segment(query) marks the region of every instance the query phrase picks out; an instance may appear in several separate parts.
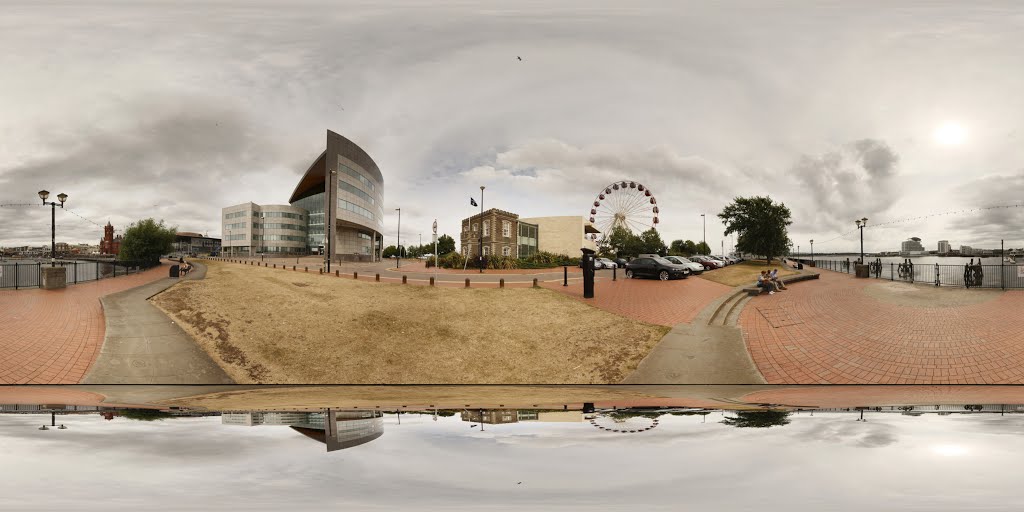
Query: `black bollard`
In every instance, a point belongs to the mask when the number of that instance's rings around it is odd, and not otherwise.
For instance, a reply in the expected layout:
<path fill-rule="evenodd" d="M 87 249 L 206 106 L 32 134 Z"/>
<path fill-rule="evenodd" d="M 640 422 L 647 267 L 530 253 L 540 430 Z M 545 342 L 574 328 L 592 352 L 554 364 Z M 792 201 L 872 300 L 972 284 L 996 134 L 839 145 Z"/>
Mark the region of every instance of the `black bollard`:
<path fill-rule="evenodd" d="M 564 266 L 564 271 L 563 286 L 567 286 L 567 266 Z"/>

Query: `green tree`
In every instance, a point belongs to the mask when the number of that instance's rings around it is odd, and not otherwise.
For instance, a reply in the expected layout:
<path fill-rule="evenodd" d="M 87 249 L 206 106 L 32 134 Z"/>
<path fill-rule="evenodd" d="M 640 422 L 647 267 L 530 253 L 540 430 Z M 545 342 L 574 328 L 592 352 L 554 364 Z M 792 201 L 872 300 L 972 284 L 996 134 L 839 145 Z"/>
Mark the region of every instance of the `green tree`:
<path fill-rule="evenodd" d="M 656 229 L 651 228 L 639 235 L 638 240 L 638 253 L 666 255 L 668 250 Z"/>
<path fill-rule="evenodd" d="M 160 256 L 171 252 L 176 238 L 176 227 L 167 227 L 162 220 L 158 223 L 152 217 L 131 224 L 125 231 L 118 256 L 119 261 L 138 261 L 145 265 L 158 265 Z"/>
<path fill-rule="evenodd" d="M 142 421 L 151 421 L 160 420 L 173 417 L 168 413 L 153 409 L 127 409 L 119 412 L 119 415 L 128 419 Z"/>
<path fill-rule="evenodd" d="M 726 206 L 718 216 L 726 225 L 725 236 L 736 232 L 738 236 L 736 245 L 741 252 L 764 256 L 769 265 L 774 257 L 785 253 L 789 242 L 787 228 L 792 223 L 790 210 L 782 203 L 775 204 L 770 197 L 755 196 L 750 198 L 736 197 L 732 204 Z"/>
<path fill-rule="evenodd" d="M 695 253 L 703 255 L 709 255 L 711 252 L 710 248 L 706 242 L 702 241 L 694 246 Z"/>
<path fill-rule="evenodd" d="M 437 249 L 438 255 L 444 255 L 455 251 L 456 249 L 455 242 L 453 238 L 447 234 L 443 234 L 438 238 L 437 245 Z"/>
<path fill-rule="evenodd" d="M 741 428 L 768 428 L 774 426 L 782 426 L 790 423 L 788 418 L 790 414 L 788 411 L 781 411 L 766 410 L 762 411 L 735 411 L 736 417 L 727 417 L 720 423 Z"/>
<path fill-rule="evenodd" d="M 685 244 L 683 240 L 673 240 L 669 246 L 669 254 L 679 256 L 687 256 Z"/>
<path fill-rule="evenodd" d="M 684 243 L 684 249 L 687 256 L 693 255 L 697 254 L 697 245 L 691 240 L 686 240 Z"/>
<path fill-rule="evenodd" d="M 627 229 L 621 226 L 616 226 L 612 231 L 608 238 L 608 247 L 609 251 L 619 257 L 634 257 L 641 253 L 640 248 L 641 242 L 639 238 Z"/>
<path fill-rule="evenodd" d="M 390 258 L 394 256 L 398 253 L 397 249 L 394 245 L 390 245 L 385 247 L 382 254 L 382 258 Z"/>

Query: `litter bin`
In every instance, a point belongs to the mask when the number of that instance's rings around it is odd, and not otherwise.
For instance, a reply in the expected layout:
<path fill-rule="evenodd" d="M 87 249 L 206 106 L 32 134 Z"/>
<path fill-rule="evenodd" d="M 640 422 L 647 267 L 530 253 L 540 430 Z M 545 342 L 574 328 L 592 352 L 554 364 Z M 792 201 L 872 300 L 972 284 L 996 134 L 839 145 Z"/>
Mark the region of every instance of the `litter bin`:
<path fill-rule="evenodd" d="M 177 264 L 170 266 L 169 277 L 172 278 L 178 278 L 179 276 L 180 270 L 180 266 Z"/>
<path fill-rule="evenodd" d="M 855 278 L 870 278 L 870 266 L 861 264 L 855 264 Z"/>
<path fill-rule="evenodd" d="M 594 286 L 595 270 L 594 266 L 595 258 L 595 251 L 588 248 L 581 248 L 582 254 L 581 264 L 582 268 L 584 288 L 584 298 L 594 298 Z"/>

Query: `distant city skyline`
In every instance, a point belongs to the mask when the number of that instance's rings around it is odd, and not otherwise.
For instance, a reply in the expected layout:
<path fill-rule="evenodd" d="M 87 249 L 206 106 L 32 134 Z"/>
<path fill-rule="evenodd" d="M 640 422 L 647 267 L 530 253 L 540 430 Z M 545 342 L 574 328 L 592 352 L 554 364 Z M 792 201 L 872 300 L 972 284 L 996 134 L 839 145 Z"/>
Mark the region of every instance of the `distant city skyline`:
<path fill-rule="evenodd" d="M 1014 2 L 988 2 L 983 10 L 971 4 L 915 3 L 883 11 L 853 3 L 834 5 L 693 2 L 682 10 L 677 2 L 612 3 L 569 1 L 557 4 L 527 2 L 496 10 L 491 4 L 398 2 L 382 5 L 359 2 L 226 3 L 7 4 L 1 35 L 5 79 L 1 83 L 0 204 L 36 204 L 40 188 L 70 194 L 66 210 L 57 212 L 57 241 L 94 243 L 108 220 L 121 232 L 131 222 L 150 216 L 189 231 L 219 236 L 221 206 L 249 201 L 275 205 L 318 153 L 324 129 L 334 130 L 367 150 L 389 181 L 383 220 L 385 245 L 394 245 L 400 206 L 403 233 L 428 233 L 435 217 L 441 233 L 458 236 L 458 221 L 473 212 L 469 200 L 485 184 L 487 205 L 529 216 L 585 215 L 597 192 L 612 181 L 639 180 L 657 195 L 662 239 L 703 240 L 701 213 L 708 213 L 707 242 L 714 252 L 731 245 L 715 215 L 735 196 L 768 195 L 793 209 L 792 243 L 827 251 L 854 251 L 860 242 L 852 220 L 866 217 L 865 250 L 886 250 L 898 231 L 975 247 L 1024 244 L 1024 207 L 972 209 L 1019 204 L 1024 196 L 1024 146 L 1016 113 L 1024 110 L 1024 73 L 1017 64 L 1023 39 Z M 0 206 L 0 245 L 42 245 L 49 239 L 49 214 L 39 206 Z"/>

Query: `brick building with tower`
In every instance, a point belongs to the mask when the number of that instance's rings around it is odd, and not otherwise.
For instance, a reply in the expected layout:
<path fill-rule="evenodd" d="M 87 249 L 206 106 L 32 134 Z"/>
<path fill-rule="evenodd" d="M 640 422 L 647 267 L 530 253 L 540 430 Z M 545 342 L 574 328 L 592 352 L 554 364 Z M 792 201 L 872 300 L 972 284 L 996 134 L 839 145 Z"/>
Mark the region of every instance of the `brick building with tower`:
<path fill-rule="evenodd" d="M 108 220 L 108 224 L 104 226 L 104 236 L 100 243 L 100 254 L 109 255 L 118 255 L 123 238 L 123 236 L 121 235 L 114 236 L 114 228 Z"/>

